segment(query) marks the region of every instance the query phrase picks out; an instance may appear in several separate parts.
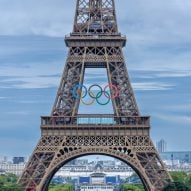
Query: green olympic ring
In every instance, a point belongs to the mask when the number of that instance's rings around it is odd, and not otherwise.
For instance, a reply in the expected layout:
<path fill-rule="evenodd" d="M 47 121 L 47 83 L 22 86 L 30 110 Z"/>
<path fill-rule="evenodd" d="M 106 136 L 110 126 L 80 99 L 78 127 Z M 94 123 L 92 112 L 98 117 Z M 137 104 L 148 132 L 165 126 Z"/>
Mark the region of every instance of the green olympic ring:
<path fill-rule="evenodd" d="M 106 91 L 100 91 L 102 92 L 98 92 L 96 96 L 96 100 L 98 104 L 103 105 L 107 105 L 110 101 L 110 96 L 109 98 L 110 94 Z M 106 93 L 108 97 L 107 96 L 108 100 L 108 101 L 104 103 L 102 103 L 98 100 L 103 94 L 104 92 L 104 96 Z M 100 94 L 100 95 L 99 96 L 99 94 Z"/>

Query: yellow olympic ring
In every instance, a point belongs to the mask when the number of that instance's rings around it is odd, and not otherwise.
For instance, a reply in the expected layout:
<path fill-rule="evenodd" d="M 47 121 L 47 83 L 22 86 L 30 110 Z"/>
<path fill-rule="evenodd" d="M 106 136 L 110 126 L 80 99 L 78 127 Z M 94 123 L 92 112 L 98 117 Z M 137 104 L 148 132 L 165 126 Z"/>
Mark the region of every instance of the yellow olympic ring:
<path fill-rule="evenodd" d="M 96 99 L 95 98 L 91 98 L 93 99 L 88 103 L 84 101 L 83 102 L 83 97 L 85 92 L 83 91 L 80 99 L 83 104 L 89 106 L 93 104 L 94 104 L 94 103 Z M 95 95 L 92 91 L 88 92 L 90 93 L 92 97 L 95 97 Z"/>

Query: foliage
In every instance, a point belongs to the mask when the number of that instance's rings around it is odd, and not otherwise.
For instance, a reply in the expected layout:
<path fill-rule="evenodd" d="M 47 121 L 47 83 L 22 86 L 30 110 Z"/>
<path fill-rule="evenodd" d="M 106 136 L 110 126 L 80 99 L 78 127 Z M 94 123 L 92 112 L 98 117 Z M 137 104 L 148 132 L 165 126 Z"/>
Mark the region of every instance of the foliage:
<path fill-rule="evenodd" d="M 9 173 L 7 174 L 0 175 L 0 191 L 22 191 L 21 186 L 20 188 L 17 184 L 18 177 L 15 175 Z M 50 184 L 49 187 L 49 191 L 73 191 L 73 186 L 70 184 L 55 184 L 57 185 L 53 184 Z"/>
<path fill-rule="evenodd" d="M 143 185 L 141 184 L 122 184 L 121 190 L 124 191 L 144 191 Z"/>
<path fill-rule="evenodd" d="M 184 183 L 182 182 L 177 181 L 179 182 L 174 182 L 168 185 L 163 191 L 191 191 L 191 189 L 188 187 L 189 186 Z"/>
<path fill-rule="evenodd" d="M 9 173 L 10 174 L 0 175 L 0 190 L 3 191 L 22 191 L 22 189 L 16 184 L 17 180 L 17 176 Z"/>
<path fill-rule="evenodd" d="M 135 183 L 141 183 L 141 181 L 139 177 L 136 173 L 133 173 L 133 174 L 125 179 L 124 183 L 128 183 L 132 181 L 133 180 L 138 182 Z"/>
<path fill-rule="evenodd" d="M 187 177 L 187 174 L 184 172 L 171 172 L 170 174 L 172 178 L 175 182 L 179 181 L 180 182 L 185 182 Z"/>
<path fill-rule="evenodd" d="M 168 185 L 163 191 L 191 191 L 191 173 L 181 172 L 170 172 L 170 174 L 173 180 L 173 182 Z M 124 191 L 144 191 L 143 185 L 141 184 L 123 184 L 121 190 Z M 126 179 L 125 183 L 126 182 L 127 182 L 134 177 L 136 177 L 136 175 L 134 173 L 130 178 Z"/>
<path fill-rule="evenodd" d="M 174 182 L 170 183 L 164 190 L 165 191 L 191 191 L 191 174 L 188 174 L 184 172 L 172 172 L 170 173 L 172 178 Z"/>
<path fill-rule="evenodd" d="M 73 191 L 73 186 L 70 184 L 50 184 L 49 187 L 48 191 Z"/>

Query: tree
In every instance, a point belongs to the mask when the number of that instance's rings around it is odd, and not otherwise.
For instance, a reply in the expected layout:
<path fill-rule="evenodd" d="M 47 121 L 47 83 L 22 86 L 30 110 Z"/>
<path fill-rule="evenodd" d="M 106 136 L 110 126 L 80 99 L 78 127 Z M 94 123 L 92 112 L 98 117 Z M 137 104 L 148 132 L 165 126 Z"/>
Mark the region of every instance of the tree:
<path fill-rule="evenodd" d="M 187 178 L 187 174 L 184 172 L 171 172 L 170 174 L 173 180 L 176 182 L 178 181 L 179 182 L 185 182 L 186 178 Z"/>
<path fill-rule="evenodd" d="M 189 174 L 187 174 L 187 176 L 186 183 L 190 190 L 191 190 L 191 173 Z"/>
<path fill-rule="evenodd" d="M 73 191 L 73 186 L 70 184 L 51 184 L 50 186 L 49 184 L 49 188 L 48 191 Z"/>
<path fill-rule="evenodd" d="M 191 191 L 191 190 L 185 183 L 181 182 L 175 182 L 170 184 L 162 191 Z"/>
<path fill-rule="evenodd" d="M 163 191 L 177 191 L 176 187 L 174 183 L 170 183 L 169 185 L 165 187 Z"/>
<path fill-rule="evenodd" d="M 17 176 L 9 173 L 8 174 L 2 175 L 0 175 L 0 190 L 5 191 L 22 191 L 21 187 L 16 184 L 17 180 Z"/>
<path fill-rule="evenodd" d="M 164 187 L 164 191 L 191 191 L 191 175 L 184 172 L 172 172 L 170 173 L 172 178 L 174 182 L 170 183 L 165 189 Z"/>
<path fill-rule="evenodd" d="M 139 184 L 122 184 L 122 189 L 120 190 L 125 191 L 144 191 L 143 185 Z"/>
<path fill-rule="evenodd" d="M 174 182 L 175 186 L 177 190 L 178 191 L 191 191 L 191 190 L 186 183 L 178 181 L 179 182 Z"/>

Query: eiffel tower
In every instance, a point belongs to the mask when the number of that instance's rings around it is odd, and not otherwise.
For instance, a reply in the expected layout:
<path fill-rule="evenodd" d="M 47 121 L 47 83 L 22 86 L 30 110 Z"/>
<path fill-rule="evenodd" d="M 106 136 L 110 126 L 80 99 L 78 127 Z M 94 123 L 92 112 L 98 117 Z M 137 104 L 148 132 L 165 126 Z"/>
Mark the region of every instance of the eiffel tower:
<path fill-rule="evenodd" d="M 100 154 L 114 157 L 123 161 L 134 169 L 141 179 L 146 191 L 162 191 L 165 186 L 171 182 L 171 178 L 161 160 L 150 138 L 150 118 L 147 116 L 141 116 L 137 105 L 128 74 L 123 54 L 122 49 L 126 44 L 126 37 L 121 35 L 118 31 L 114 0 L 77 0 L 73 31 L 70 35 L 65 37 L 65 43 L 69 50 L 64 70 L 53 108 L 50 116 L 45 116 L 41 117 L 41 137 L 18 182 L 22 187 L 24 191 L 46 191 L 51 180 L 55 173 L 65 164 L 75 158 L 86 155 L 96 154 Z M 111 99 L 113 108 L 113 114 L 78 114 L 78 110 L 80 102 L 78 98 L 82 97 L 84 86 L 83 87 L 85 68 L 105 68 L 107 72 L 109 95 Z M 96 98 L 103 94 L 103 89 L 95 97 L 88 91 L 92 97 Z M 117 87 L 117 95 L 114 87 Z"/>

